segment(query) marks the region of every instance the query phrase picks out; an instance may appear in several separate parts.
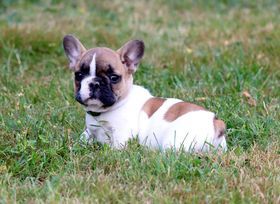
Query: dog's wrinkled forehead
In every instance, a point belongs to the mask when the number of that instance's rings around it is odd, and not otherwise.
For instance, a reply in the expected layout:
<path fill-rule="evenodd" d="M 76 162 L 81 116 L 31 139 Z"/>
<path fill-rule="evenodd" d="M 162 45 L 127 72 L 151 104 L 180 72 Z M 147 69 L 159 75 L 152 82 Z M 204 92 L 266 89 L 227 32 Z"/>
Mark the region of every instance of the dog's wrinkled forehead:
<path fill-rule="evenodd" d="M 120 60 L 119 54 L 112 50 L 107 48 L 93 48 L 84 53 L 76 67 L 76 71 L 78 71 L 84 67 L 87 67 L 91 69 L 91 73 L 93 70 L 97 73 L 94 74 L 98 74 L 104 72 L 105 72 L 109 69 L 113 69 L 114 71 L 119 72 L 121 71 L 122 64 Z"/>

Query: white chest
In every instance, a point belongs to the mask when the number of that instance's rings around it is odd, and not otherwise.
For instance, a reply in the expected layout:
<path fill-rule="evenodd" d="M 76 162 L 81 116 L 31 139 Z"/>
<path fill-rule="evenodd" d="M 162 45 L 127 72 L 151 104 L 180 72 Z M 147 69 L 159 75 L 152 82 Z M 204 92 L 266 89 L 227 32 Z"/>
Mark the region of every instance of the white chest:
<path fill-rule="evenodd" d="M 109 144 L 114 147 L 121 148 L 130 139 L 137 136 L 139 131 L 139 114 L 143 105 L 148 98 L 152 97 L 149 92 L 141 87 L 133 86 L 133 87 L 126 101 L 122 105 L 117 108 L 107 112 L 103 113 L 99 117 L 94 117 L 89 114 L 86 114 L 86 132 L 88 132 L 88 137 L 91 137 L 99 142 Z"/>

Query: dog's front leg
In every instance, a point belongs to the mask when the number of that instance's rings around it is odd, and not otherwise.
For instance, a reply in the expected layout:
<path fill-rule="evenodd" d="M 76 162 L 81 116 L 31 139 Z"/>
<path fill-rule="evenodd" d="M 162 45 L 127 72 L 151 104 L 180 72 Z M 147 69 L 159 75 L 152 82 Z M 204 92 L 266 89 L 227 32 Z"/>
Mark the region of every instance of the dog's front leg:
<path fill-rule="evenodd" d="M 93 138 L 93 137 L 89 129 L 87 127 L 84 132 L 80 135 L 80 142 L 84 143 L 88 143 L 92 142 Z"/>

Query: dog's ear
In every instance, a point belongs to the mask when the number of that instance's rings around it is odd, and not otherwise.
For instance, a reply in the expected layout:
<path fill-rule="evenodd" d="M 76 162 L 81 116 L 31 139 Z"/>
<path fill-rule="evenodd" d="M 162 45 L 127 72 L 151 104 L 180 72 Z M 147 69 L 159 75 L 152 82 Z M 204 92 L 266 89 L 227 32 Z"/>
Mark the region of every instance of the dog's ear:
<path fill-rule="evenodd" d="M 70 63 L 69 65 L 70 69 L 72 69 L 73 70 L 80 57 L 82 53 L 86 51 L 86 50 L 79 40 L 75 37 L 72 35 L 65 35 L 63 39 L 63 45 L 65 53 L 68 58 Z"/>
<path fill-rule="evenodd" d="M 144 48 L 145 50 L 144 42 L 140 40 L 133 40 L 128 42 L 124 45 L 118 50 L 116 51 L 119 53 L 122 63 L 125 64 L 128 69 L 128 70 L 130 73 L 134 73 L 136 70 L 138 65 L 144 54 Z"/>

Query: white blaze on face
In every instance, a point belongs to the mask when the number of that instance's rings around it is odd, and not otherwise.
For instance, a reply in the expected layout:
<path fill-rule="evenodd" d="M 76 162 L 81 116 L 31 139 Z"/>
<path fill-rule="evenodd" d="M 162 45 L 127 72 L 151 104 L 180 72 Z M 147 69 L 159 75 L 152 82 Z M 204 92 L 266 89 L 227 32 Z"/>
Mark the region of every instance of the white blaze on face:
<path fill-rule="evenodd" d="M 90 64 L 90 75 L 92 76 L 96 76 L 96 55 L 94 52 L 91 63 Z"/>
<path fill-rule="evenodd" d="M 92 59 L 90 65 L 90 75 L 85 78 L 81 81 L 80 95 L 83 101 L 84 100 L 85 100 L 89 98 L 90 96 L 90 88 L 89 84 L 91 84 L 96 76 L 96 54 L 94 53 L 92 57 Z"/>

